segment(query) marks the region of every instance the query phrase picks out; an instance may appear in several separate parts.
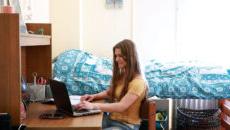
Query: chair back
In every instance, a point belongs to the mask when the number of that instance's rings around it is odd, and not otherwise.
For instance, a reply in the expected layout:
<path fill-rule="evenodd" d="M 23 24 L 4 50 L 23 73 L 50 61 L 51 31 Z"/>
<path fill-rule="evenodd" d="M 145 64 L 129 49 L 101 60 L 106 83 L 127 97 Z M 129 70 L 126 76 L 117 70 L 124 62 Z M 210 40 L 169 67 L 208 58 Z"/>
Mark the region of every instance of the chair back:
<path fill-rule="evenodd" d="M 155 130 L 156 128 L 156 119 L 155 121 L 156 115 L 156 105 L 154 100 L 149 98 L 147 100 L 146 98 L 142 101 L 140 109 L 140 116 L 142 120 L 148 120 L 148 130 Z"/>

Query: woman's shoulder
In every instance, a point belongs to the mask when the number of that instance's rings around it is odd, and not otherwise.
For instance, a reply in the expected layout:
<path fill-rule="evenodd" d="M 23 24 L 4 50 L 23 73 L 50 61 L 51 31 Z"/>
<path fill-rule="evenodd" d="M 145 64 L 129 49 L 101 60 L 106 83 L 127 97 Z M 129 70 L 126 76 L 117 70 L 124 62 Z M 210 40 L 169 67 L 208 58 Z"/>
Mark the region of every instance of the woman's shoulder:
<path fill-rule="evenodd" d="M 146 83 L 143 77 L 141 76 L 137 76 L 134 78 L 133 79 L 129 84 L 129 87 L 128 87 L 130 91 L 141 92 L 143 92 L 145 89 Z"/>
<path fill-rule="evenodd" d="M 145 81 L 143 77 L 141 76 L 143 75 L 136 75 L 130 83 L 145 83 Z"/>

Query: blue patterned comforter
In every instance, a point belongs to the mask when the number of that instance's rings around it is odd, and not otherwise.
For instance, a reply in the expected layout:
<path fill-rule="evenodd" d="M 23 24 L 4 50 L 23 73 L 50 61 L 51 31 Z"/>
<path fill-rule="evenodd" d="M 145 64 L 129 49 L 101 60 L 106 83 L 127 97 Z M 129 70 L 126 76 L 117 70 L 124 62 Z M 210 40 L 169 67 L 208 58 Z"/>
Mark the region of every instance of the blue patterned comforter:
<path fill-rule="evenodd" d="M 213 99 L 230 98 L 230 76 L 224 68 L 216 66 L 209 66 L 199 65 L 196 63 L 189 62 L 191 63 L 166 63 L 162 64 L 153 60 L 145 67 L 145 75 L 148 82 L 150 91 L 149 95 L 155 95 L 162 98 L 187 99 Z"/>
<path fill-rule="evenodd" d="M 160 63 L 153 60 L 148 63 L 145 67 L 145 73 L 146 79 L 149 85 L 149 96 L 157 96 L 161 98 L 188 99 L 213 99 L 230 98 L 230 76 L 224 68 L 213 66 L 202 66 L 197 64 L 191 63 Z M 66 83 L 69 94 L 74 95 L 91 94 L 100 92 L 104 90 L 109 87 L 112 74 L 112 60 L 107 58 L 99 58 L 89 53 L 79 50 L 68 50 L 57 57 L 53 64 L 54 65 L 53 72 L 53 78 L 58 79 Z"/>
<path fill-rule="evenodd" d="M 100 58 L 96 57 L 89 53 L 79 50 L 69 50 L 59 55 L 54 62 L 53 73 L 53 78 L 56 79 L 60 80 L 66 83 L 68 91 L 70 95 L 75 95 L 92 94 L 100 92 L 104 90 L 110 85 L 110 81 L 112 73 L 112 62 L 110 59 L 104 58 Z"/>

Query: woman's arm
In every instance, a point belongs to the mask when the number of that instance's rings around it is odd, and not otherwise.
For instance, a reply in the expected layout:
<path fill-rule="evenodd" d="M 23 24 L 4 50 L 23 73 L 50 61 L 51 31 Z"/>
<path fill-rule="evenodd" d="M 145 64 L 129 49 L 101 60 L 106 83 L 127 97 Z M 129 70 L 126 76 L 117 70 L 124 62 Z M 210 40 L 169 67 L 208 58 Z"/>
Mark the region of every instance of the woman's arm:
<path fill-rule="evenodd" d="M 102 99 L 109 98 L 109 93 L 108 95 L 109 89 L 106 90 L 96 94 L 93 94 L 94 98 L 94 100 L 98 100 Z"/>
<path fill-rule="evenodd" d="M 79 100 L 84 101 L 90 101 L 104 99 L 109 97 L 108 90 L 109 92 L 109 90 L 109 89 L 96 94 L 88 95 L 88 94 L 81 96 L 81 99 Z"/>
<path fill-rule="evenodd" d="M 121 100 L 120 102 L 114 103 L 92 103 L 85 101 L 84 101 L 81 103 L 77 105 L 76 106 L 77 109 L 98 109 L 105 112 L 122 112 L 129 108 L 138 98 L 138 96 L 134 94 L 130 93 L 127 93 Z"/>
<path fill-rule="evenodd" d="M 130 93 L 127 93 L 121 100 L 120 102 L 112 103 L 97 103 L 93 104 L 97 107 L 96 108 L 101 110 L 105 112 L 123 112 L 131 106 L 138 98 L 138 96 L 134 94 Z"/>

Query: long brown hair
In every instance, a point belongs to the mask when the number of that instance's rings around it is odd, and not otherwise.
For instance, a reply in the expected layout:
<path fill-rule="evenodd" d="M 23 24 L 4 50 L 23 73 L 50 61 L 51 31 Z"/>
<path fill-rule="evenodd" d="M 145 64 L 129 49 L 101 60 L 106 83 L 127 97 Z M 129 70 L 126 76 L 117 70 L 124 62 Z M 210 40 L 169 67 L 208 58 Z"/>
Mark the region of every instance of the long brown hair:
<path fill-rule="evenodd" d="M 113 48 L 113 74 L 111 84 L 110 94 L 113 101 L 115 100 L 115 91 L 117 84 L 118 86 L 118 81 L 120 80 L 121 76 L 119 72 L 119 70 L 117 62 L 116 63 L 115 49 L 120 49 L 123 56 L 123 58 L 126 62 L 125 70 L 124 79 L 124 86 L 121 94 L 119 98 L 119 100 L 127 93 L 128 89 L 129 82 L 132 81 L 136 74 L 141 74 L 141 72 L 138 57 L 135 45 L 133 41 L 126 39 L 125 39 L 116 44 Z"/>

